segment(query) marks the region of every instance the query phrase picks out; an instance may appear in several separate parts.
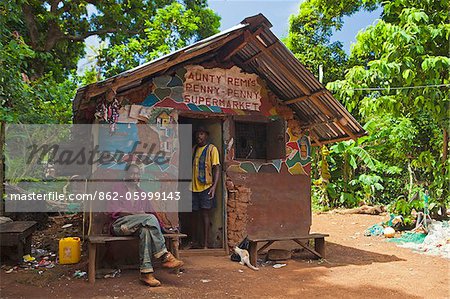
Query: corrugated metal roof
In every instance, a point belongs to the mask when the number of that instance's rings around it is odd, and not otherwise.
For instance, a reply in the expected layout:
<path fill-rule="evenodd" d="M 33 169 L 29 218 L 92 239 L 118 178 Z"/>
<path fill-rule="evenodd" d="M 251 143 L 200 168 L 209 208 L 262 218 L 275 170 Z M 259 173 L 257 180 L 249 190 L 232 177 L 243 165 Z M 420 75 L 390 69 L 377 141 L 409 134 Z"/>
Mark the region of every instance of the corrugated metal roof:
<path fill-rule="evenodd" d="M 111 89 L 115 90 L 166 69 L 204 54 L 214 52 L 218 54 L 224 51 L 230 51 L 234 52 L 231 58 L 234 63 L 246 71 L 255 73 L 265 80 L 268 86 L 278 97 L 292 108 L 303 129 L 310 132 L 313 144 L 318 145 L 326 143 L 360 137 L 366 133 L 359 123 L 352 116 L 314 76 L 306 67 L 297 60 L 293 54 L 270 30 L 271 24 L 263 15 L 259 14 L 245 19 L 241 24 L 184 48 L 97 83 L 80 88 L 74 101 L 74 112 L 76 112 L 78 105 L 82 98 L 89 98 L 105 92 Z M 234 49 L 225 48 L 232 43 L 240 40 L 242 44 Z"/>

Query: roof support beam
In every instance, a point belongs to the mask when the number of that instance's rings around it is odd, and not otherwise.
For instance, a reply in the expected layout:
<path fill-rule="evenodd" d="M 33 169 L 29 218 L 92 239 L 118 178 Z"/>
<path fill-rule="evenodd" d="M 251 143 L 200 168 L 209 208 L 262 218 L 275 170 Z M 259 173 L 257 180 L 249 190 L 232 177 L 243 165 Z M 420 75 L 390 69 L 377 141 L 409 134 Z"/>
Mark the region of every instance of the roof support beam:
<path fill-rule="evenodd" d="M 311 94 L 306 95 L 298 97 L 298 98 L 293 99 L 285 101 L 283 102 L 286 104 L 292 104 L 304 101 L 308 99 L 313 96 L 318 96 L 323 94 L 327 91 L 323 89 L 320 90 Z"/>
<path fill-rule="evenodd" d="M 261 33 L 264 29 L 265 28 L 261 27 L 256 30 L 256 31 L 252 33 L 248 30 L 245 30 L 243 36 L 239 37 L 233 42 L 226 46 L 224 50 L 223 51 L 224 54 L 220 54 L 218 55 L 219 61 L 226 61 L 229 59 L 246 46 L 247 46 L 249 40 L 256 37 L 257 35 L 261 34 Z"/>
<path fill-rule="evenodd" d="M 310 131 L 310 135 L 311 137 L 314 141 L 315 145 L 321 146 L 323 145 L 321 141 L 320 143 L 320 141 L 316 134 L 311 130 Z M 312 145 L 314 145 L 313 143 Z"/>
<path fill-rule="evenodd" d="M 273 51 L 266 51 L 264 54 L 270 57 L 272 60 L 280 62 L 278 65 L 279 67 L 279 71 L 282 73 L 290 80 L 305 94 L 310 94 L 310 92 L 307 87 L 302 84 L 298 80 L 291 72 L 272 52 Z M 261 51 L 262 51 L 268 48 L 265 46 L 253 35 L 251 38 L 252 41 L 254 41 L 254 45 L 258 47 Z"/>
<path fill-rule="evenodd" d="M 333 114 L 331 112 L 322 102 L 318 96 L 311 96 L 311 99 L 316 106 L 329 117 L 332 118 L 334 118 Z M 348 127 L 349 126 L 344 125 L 339 121 L 335 121 L 334 123 L 340 128 L 349 136 L 353 139 L 356 140 L 357 138 L 353 133 Z"/>
<path fill-rule="evenodd" d="M 305 130 L 314 129 L 316 126 L 325 125 L 338 121 L 337 117 L 332 119 L 328 119 L 328 120 L 323 122 L 310 124 L 303 126 L 299 127 L 303 130 Z"/>
<path fill-rule="evenodd" d="M 348 139 L 348 137 L 342 137 L 340 138 L 327 140 L 323 140 L 319 142 L 321 143 L 319 145 L 316 140 L 313 139 L 314 141 L 315 142 L 310 145 L 315 146 L 320 146 L 332 143 L 343 141 L 347 141 Z"/>
<path fill-rule="evenodd" d="M 242 62 L 241 63 L 245 65 L 246 65 L 255 60 L 255 59 L 269 51 L 271 51 L 275 48 L 279 46 L 280 45 L 276 42 L 261 50 L 260 48 L 260 52 L 259 52 L 253 56 Z"/>
<path fill-rule="evenodd" d="M 255 31 L 256 32 L 251 32 L 250 30 L 246 29 L 243 34 L 238 38 L 235 40 L 241 40 L 241 43 L 237 42 L 235 43 L 237 44 L 231 43 L 232 44 L 225 46 L 226 50 L 224 52 L 226 56 L 224 56 L 229 58 L 235 54 L 240 50 L 247 45 L 249 41 L 254 39 L 265 30 L 262 26 Z"/>
<path fill-rule="evenodd" d="M 249 39 L 250 39 L 251 33 L 247 30 L 245 30 L 243 35 L 239 37 L 221 50 L 223 52 L 222 53 L 218 55 L 218 57 L 219 61 L 226 61 L 229 59 L 246 46 Z"/>

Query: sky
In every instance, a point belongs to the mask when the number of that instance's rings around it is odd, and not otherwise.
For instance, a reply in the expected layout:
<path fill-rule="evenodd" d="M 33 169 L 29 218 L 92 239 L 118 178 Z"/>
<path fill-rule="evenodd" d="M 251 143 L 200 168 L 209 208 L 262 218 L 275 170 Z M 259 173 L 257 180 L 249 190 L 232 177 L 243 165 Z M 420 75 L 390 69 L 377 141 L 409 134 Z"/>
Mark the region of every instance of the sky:
<path fill-rule="evenodd" d="M 216 13 L 222 17 L 220 31 L 229 28 L 239 23 L 247 17 L 261 13 L 265 15 L 267 19 L 274 25 L 271 29 L 278 38 L 286 37 L 288 33 L 289 21 L 290 14 L 298 14 L 299 8 L 301 1 L 293 0 L 208 0 L 209 7 L 213 9 Z M 363 29 L 372 24 L 381 16 L 382 9 L 380 8 L 372 12 L 361 11 L 350 17 L 344 17 L 344 25 L 341 31 L 334 33 L 332 41 L 339 40 L 343 43 L 344 50 L 350 54 L 350 47 L 351 43 L 356 42 L 355 38 L 359 30 Z"/>
<path fill-rule="evenodd" d="M 287 36 L 288 32 L 289 20 L 290 15 L 298 13 L 300 0 L 208 0 L 209 7 L 222 17 L 220 30 L 224 30 L 238 24 L 247 17 L 262 13 L 274 25 L 271 29 L 279 39 Z M 344 49 L 349 55 L 351 44 L 356 41 L 356 36 L 359 31 L 374 23 L 381 15 L 382 9 L 380 8 L 372 12 L 359 12 L 349 17 L 344 17 L 344 24 L 342 30 L 333 34 L 332 41 L 342 41 Z M 90 37 L 85 41 L 88 46 L 98 47 L 98 39 L 95 37 Z M 78 67 L 78 72 L 82 74 L 82 69 L 89 65 L 87 58 L 80 60 Z M 92 56 L 92 52 L 88 47 L 86 57 Z"/>

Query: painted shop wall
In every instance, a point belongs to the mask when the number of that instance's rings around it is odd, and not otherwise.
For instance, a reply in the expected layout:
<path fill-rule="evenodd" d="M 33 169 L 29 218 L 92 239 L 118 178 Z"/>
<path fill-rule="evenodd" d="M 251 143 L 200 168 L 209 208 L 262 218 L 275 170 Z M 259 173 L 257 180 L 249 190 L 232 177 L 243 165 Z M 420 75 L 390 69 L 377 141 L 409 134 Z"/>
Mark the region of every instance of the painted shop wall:
<path fill-rule="evenodd" d="M 224 119 L 221 158 L 223 162 L 224 179 L 226 187 L 226 224 L 228 247 L 233 246 L 248 234 L 253 237 L 290 236 L 309 232 L 311 221 L 310 187 L 311 145 L 308 137 L 303 135 L 291 109 L 281 103 L 260 78 L 254 74 L 244 74 L 237 66 L 218 66 L 213 63 L 203 63 L 203 66 L 195 65 L 181 67 L 169 75 L 152 78 L 133 91 L 116 97 L 121 104 L 116 123 L 166 123 L 177 124 L 179 114 L 191 113 L 213 118 L 217 116 Z M 265 159 L 240 158 L 236 156 L 236 123 L 252 122 L 265 124 L 266 140 Z M 216 230 L 224 228 L 225 223 L 218 221 L 219 216 L 215 215 Z M 216 240 L 218 236 L 209 236 Z M 249 158 L 255 153 L 249 153 Z"/>
<path fill-rule="evenodd" d="M 254 238 L 288 237 L 308 234 L 311 223 L 311 194 L 310 175 L 311 146 L 308 138 L 299 134 L 295 127 L 291 128 L 287 125 L 284 145 L 285 153 L 283 158 L 266 161 L 260 161 L 236 159 L 233 154 L 233 146 L 227 146 L 228 152 L 226 158 L 226 172 L 227 178 L 226 185 L 228 192 L 227 213 L 228 246 L 231 248 L 241 241 L 247 235 Z M 228 144 L 233 143 L 235 131 L 232 120 L 227 126 L 229 131 Z M 270 122 L 268 126 L 275 126 Z"/>
<path fill-rule="evenodd" d="M 142 103 L 142 106 L 156 108 L 167 107 L 175 109 L 180 112 L 187 111 L 214 117 L 214 114 L 227 116 L 223 126 L 224 144 L 223 158 L 227 193 L 227 232 L 228 246 L 233 246 L 248 234 L 253 237 L 290 236 L 309 232 L 311 221 L 310 182 L 310 158 L 311 146 L 308 136 L 302 136 L 298 123 L 294 119 L 293 113 L 288 107 L 281 105 L 274 94 L 266 88 L 264 82 L 255 75 L 239 77 L 239 68 L 235 67 L 229 72 L 210 66 L 211 71 L 200 66 L 190 66 L 178 69 L 173 75 L 153 78 L 151 92 Z M 279 132 L 272 132 L 271 136 L 277 140 L 267 138 L 267 154 L 276 159 L 264 160 L 248 160 L 235 158 L 236 148 L 235 123 L 248 121 L 267 124 L 268 131 L 275 127 Z M 221 83 L 229 81 L 234 85 L 243 85 L 241 89 L 229 90 L 225 87 L 217 87 Z M 227 101 L 220 102 L 215 95 L 221 93 L 230 95 Z M 214 214 L 214 227 L 219 221 L 219 215 Z M 278 135 L 284 135 L 283 142 L 279 143 Z M 250 92 L 244 88 L 249 86 Z M 280 152 L 279 147 L 285 147 Z"/>

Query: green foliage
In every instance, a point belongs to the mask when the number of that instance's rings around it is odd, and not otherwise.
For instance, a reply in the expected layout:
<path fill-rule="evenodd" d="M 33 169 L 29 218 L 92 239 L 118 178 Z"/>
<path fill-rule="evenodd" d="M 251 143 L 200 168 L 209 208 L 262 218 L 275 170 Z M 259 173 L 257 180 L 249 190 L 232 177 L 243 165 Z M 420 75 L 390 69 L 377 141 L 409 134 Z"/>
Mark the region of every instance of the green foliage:
<path fill-rule="evenodd" d="M 448 173 L 449 160 L 443 161 L 443 131 L 449 128 L 448 108 L 450 100 L 450 89 L 446 86 L 428 86 L 449 84 L 450 57 L 448 59 L 450 27 L 448 23 L 448 1 L 393 0 L 381 2 L 383 13 L 381 20 L 358 33 L 348 60 L 334 67 L 345 69 L 342 77 L 334 81 L 330 80 L 327 86 L 355 117 L 364 123 L 369 135 L 360 139 L 357 143 L 343 142 L 332 146 L 329 158 L 331 171 L 330 184 L 334 184 L 342 205 L 353 205 L 355 198 L 373 203 L 395 203 L 394 210 L 399 213 L 409 213 L 412 205 L 408 201 L 419 186 L 429 186 L 431 198 L 437 203 L 448 203 L 448 188 L 450 184 Z M 302 3 L 300 7 L 307 9 L 294 18 L 301 19 L 302 34 L 311 30 L 313 35 L 325 36 L 323 28 L 339 29 L 342 24 L 342 17 L 362 9 L 373 8 L 375 2 L 310 0 Z M 301 49 L 293 47 L 293 51 L 316 51 L 309 45 Z M 369 157 L 376 157 L 375 163 L 370 163 Z M 320 58 L 312 62 L 322 63 Z M 292 22 L 291 31 L 296 29 Z"/>
<path fill-rule="evenodd" d="M 36 52 L 29 46 L 25 43 L 23 38 L 14 31 L 9 30 L 5 25 L 7 12 L 1 8 L 2 17 L 0 23 L 0 67 L 0 121 L 5 122 L 40 123 L 68 123 L 71 119 L 71 114 L 70 105 L 77 85 L 68 79 L 56 82 L 52 73 L 43 75 L 41 78 L 31 81 L 27 75 L 29 68 L 28 60 L 36 57 Z"/>
<path fill-rule="evenodd" d="M 206 7 L 206 0 L 187 0 L 183 1 L 165 0 L 140 1 L 136 0 L 121 1 L 115 0 L 89 1 L 78 0 L 74 1 L 65 0 L 45 2 L 35 1 L 14 0 L 0 5 L 5 26 L 20 35 L 28 46 L 36 53 L 28 59 L 28 76 L 33 79 L 50 72 L 57 82 L 64 81 L 76 68 L 78 60 L 85 54 L 85 49 L 84 41 L 87 37 L 96 35 L 104 40 L 108 39 L 112 46 L 131 43 L 135 40 L 148 39 L 148 29 L 153 28 L 157 30 L 165 28 L 171 31 L 171 40 L 176 46 L 180 46 L 177 40 L 185 40 L 211 35 L 219 27 L 219 17 Z M 190 27 L 189 22 L 198 17 L 194 24 L 202 20 L 202 24 L 194 28 Z M 154 49 L 162 46 L 161 37 L 153 39 L 156 43 Z M 182 10 L 187 14 L 179 14 Z M 137 50 L 132 46 L 129 50 Z"/>
<path fill-rule="evenodd" d="M 353 45 L 350 60 L 353 66 L 346 71 L 345 79 L 331 83 L 327 86 L 336 92 L 340 99 L 352 109 L 358 107 L 357 113 L 364 119 L 368 119 L 374 114 L 389 112 L 397 116 L 418 115 L 424 112 L 443 127 L 448 127 L 448 109 L 450 92 L 448 88 L 415 88 L 393 89 L 397 87 L 407 87 L 446 84 L 450 83 L 448 70 L 450 65 L 448 36 L 450 32 L 450 27 L 448 23 L 448 2 L 444 1 L 416 1 L 396 0 L 383 3 L 384 14 L 382 20 L 362 31 L 357 36 L 357 42 Z M 353 88 L 376 87 L 384 89 L 377 91 L 360 91 Z"/>
<path fill-rule="evenodd" d="M 382 179 L 380 176 L 373 174 L 361 174 L 355 177 L 355 173 L 362 172 L 366 170 L 375 170 L 376 166 L 379 162 L 376 160 L 365 150 L 364 145 L 366 138 L 360 138 L 360 143 L 352 141 L 344 141 L 331 146 L 328 159 L 331 165 L 330 169 L 331 175 L 327 181 L 323 176 L 317 180 L 312 181 L 315 187 L 315 195 L 319 198 L 319 202 L 329 207 L 348 206 L 354 206 L 361 202 L 371 203 L 375 201 L 374 197 L 376 192 L 383 190 Z M 328 168 L 328 161 L 325 162 Z M 322 160 L 322 169 L 324 163 Z M 336 180 L 337 177 L 341 179 Z M 323 156 L 323 159 L 327 156 Z"/>
<path fill-rule="evenodd" d="M 369 0 L 365 1 L 345 1 L 317 0 L 301 1 L 298 15 L 291 15 L 290 20 L 289 33 L 284 42 L 290 50 L 294 52 L 295 56 L 310 69 L 313 74 L 318 75 L 319 64 L 323 66 L 325 83 L 333 81 L 342 78 L 345 69 L 347 65 L 347 56 L 342 48 L 342 43 L 338 42 L 331 42 L 330 39 L 334 30 L 341 30 L 343 23 L 343 17 L 353 14 L 361 7 L 367 10 L 374 10 L 378 1 Z"/>
<path fill-rule="evenodd" d="M 218 32 L 219 22 L 219 18 L 209 9 L 204 8 L 200 9 L 195 6 L 184 6 L 176 1 L 164 7 L 157 9 L 154 17 L 149 19 L 144 22 L 144 35 L 131 38 L 124 42 L 113 40 L 112 44 L 107 48 L 103 50 L 99 57 L 100 62 L 106 78 L 136 66 L 143 62 L 152 60 L 160 56 L 171 52 L 186 46 L 190 43 L 212 35 Z"/>
<path fill-rule="evenodd" d="M 184 46 L 191 42 L 216 33 L 220 18 L 207 7 L 205 0 L 187 0 L 183 1 L 163 0 L 141 1 L 134 0 L 126 1 L 111 0 L 93 1 L 35 1 L 16 0 L 0 2 L 0 121 L 27 123 L 71 123 L 71 101 L 79 84 L 89 84 L 103 79 L 104 72 L 108 76 Z M 85 55 L 85 38 L 96 35 L 105 41 L 91 60 L 100 58 L 96 65 L 79 78 L 75 73 L 78 61 Z M 111 46 L 105 48 L 106 43 Z"/>

